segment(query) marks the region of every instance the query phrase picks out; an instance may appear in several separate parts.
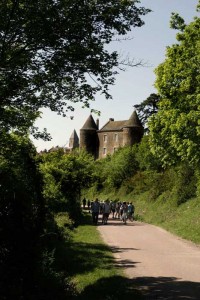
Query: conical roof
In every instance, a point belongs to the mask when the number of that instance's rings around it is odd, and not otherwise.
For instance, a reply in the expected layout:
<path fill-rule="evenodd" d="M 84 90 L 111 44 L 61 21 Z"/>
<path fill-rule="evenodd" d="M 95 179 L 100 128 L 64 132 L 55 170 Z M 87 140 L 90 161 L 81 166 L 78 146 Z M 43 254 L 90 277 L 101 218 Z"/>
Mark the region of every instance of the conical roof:
<path fill-rule="evenodd" d="M 73 139 L 75 141 L 79 141 L 79 140 L 76 130 L 74 129 L 70 137 L 70 139 Z"/>
<path fill-rule="evenodd" d="M 92 130 L 90 129 L 95 130 L 93 129 L 98 130 L 98 127 L 93 118 L 92 115 L 90 115 L 81 129 L 88 130 Z"/>
<path fill-rule="evenodd" d="M 133 112 L 130 118 L 125 122 L 125 126 L 123 127 L 143 127 L 141 121 L 140 121 L 138 116 L 136 112 L 137 111 L 133 111 Z"/>
<path fill-rule="evenodd" d="M 75 129 L 74 130 L 71 135 L 69 141 L 69 148 L 74 149 L 78 147 L 79 147 L 79 139 Z"/>

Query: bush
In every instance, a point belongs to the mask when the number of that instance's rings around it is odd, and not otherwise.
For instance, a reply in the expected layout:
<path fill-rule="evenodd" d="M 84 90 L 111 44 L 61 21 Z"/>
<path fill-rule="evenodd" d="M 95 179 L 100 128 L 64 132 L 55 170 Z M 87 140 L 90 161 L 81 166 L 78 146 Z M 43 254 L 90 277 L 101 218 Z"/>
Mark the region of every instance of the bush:
<path fill-rule="evenodd" d="M 195 172 L 195 170 L 193 168 L 186 164 L 182 164 L 175 168 L 176 172 L 176 180 L 174 186 L 174 192 L 176 196 L 177 200 L 177 204 L 179 205 L 187 201 L 193 197 L 195 197 L 197 193 L 197 178 Z"/>

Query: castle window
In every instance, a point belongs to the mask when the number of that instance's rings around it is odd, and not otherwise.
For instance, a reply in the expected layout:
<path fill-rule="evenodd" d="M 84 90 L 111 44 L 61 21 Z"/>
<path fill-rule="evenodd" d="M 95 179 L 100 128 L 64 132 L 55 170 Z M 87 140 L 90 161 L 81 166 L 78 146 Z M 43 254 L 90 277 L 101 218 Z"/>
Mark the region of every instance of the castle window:
<path fill-rule="evenodd" d="M 113 150 L 113 152 L 116 152 L 118 148 L 114 147 Z"/>
<path fill-rule="evenodd" d="M 106 155 L 107 151 L 106 152 L 106 148 L 103 148 L 103 155 Z"/>
<path fill-rule="evenodd" d="M 116 132 L 114 135 L 114 141 L 117 142 L 118 142 L 118 134 Z"/>
<path fill-rule="evenodd" d="M 107 135 L 103 135 L 103 141 L 106 142 L 107 142 Z"/>

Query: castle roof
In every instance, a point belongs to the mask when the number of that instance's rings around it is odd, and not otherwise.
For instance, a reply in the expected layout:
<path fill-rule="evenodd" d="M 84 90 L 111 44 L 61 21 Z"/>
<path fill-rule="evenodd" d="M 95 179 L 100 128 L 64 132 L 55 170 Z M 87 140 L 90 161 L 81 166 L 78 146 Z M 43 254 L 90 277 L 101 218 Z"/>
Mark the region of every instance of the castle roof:
<path fill-rule="evenodd" d="M 130 120 L 117 121 L 113 121 L 115 120 L 111 119 L 98 131 L 120 131 L 124 129 L 122 128 L 129 127 L 142 127 L 142 125 L 140 121 L 136 112 L 137 111 L 134 111 L 129 119 Z"/>
<path fill-rule="evenodd" d="M 122 121 L 114 121 L 110 120 L 98 131 L 118 131 L 122 130 L 126 122 L 126 120 Z"/>
<path fill-rule="evenodd" d="M 135 112 L 137 111 L 133 111 L 133 112 L 130 118 L 128 119 L 130 120 L 127 120 L 124 127 L 142 127 L 142 124 L 138 117 L 137 113 Z"/>
<path fill-rule="evenodd" d="M 79 140 L 78 136 L 76 132 L 76 130 L 74 130 L 71 135 L 69 141 L 69 147 L 70 149 L 74 149 L 78 147 L 79 145 Z"/>
<path fill-rule="evenodd" d="M 92 115 L 90 115 L 81 129 L 88 130 L 89 130 L 93 129 L 98 130 L 98 127 L 93 118 Z"/>
<path fill-rule="evenodd" d="M 75 141 L 79 141 L 79 139 L 76 131 L 75 128 L 70 137 L 70 139 L 73 139 Z"/>

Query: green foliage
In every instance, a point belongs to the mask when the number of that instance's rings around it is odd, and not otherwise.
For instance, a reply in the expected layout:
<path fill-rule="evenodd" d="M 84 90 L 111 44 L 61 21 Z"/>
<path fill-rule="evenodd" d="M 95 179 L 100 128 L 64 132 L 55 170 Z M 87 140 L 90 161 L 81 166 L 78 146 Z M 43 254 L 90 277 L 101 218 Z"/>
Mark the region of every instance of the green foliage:
<path fill-rule="evenodd" d="M 195 174 L 197 182 L 197 191 L 196 194 L 197 192 L 197 197 L 200 197 L 200 168 L 198 168 L 195 170 Z"/>
<path fill-rule="evenodd" d="M 143 137 L 141 141 L 138 145 L 136 152 L 136 159 L 139 164 L 140 171 L 141 170 L 161 170 L 162 168 L 161 169 L 162 164 L 159 158 L 157 157 L 151 152 L 149 140 L 149 136 L 147 135 Z"/>
<path fill-rule="evenodd" d="M 200 9 L 200 0 L 197 5 L 197 10 L 199 13 Z"/>
<path fill-rule="evenodd" d="M 155 170 L 145 170 L 143 171 L 139 171 L 130 178 L 123 182 L 122 186 L 121 187 L 120 192 L 131 193 L 131 195 L 135 195 L 143 193 L 148 192 L 148 197 L 149 201 L 154 201 L 160 195 L 167 190 L 172 188 L 173 186 L 173 181 L 169 180 L 171 175 L 168 170 L 163 173 L 164 172 L 159 172 Z"/>
<path fill-rule="evenodd" d="M 200 57 L 200 18 L 196 17 L 193 22 L 186 26 L 182 32 L 177 35 L 177 39 L 178 43 L 172 46 L 167 48 L 166 59 L 156 70 L 157 79 L 155 85 L 161 97 L 159 104 L 159 110 L 157 114 L 153 115 L 149 122 L 151 147 L 156 156 L 160 158 L 164 165 L 176 164 L 176 162 L 187 161 L 191 164 L 198 164 L 200 160 L 200 154 L 199 150 L 200 140 L 200 129 L 199 125 L 200 113 L 200 77 L 199 73 Z"/>
<path fill-rule="evenodd" d="M 109 163 L 107 160 L 105 163 L 103 172 L 105 180 L 105 185 L 109 187 L 119 188 L 123 182 L 123 181 L 132 176 L 136 172 L 138 168 L 138 164 L 135 158 L 135 151 L 136 151 L 135 147 L 125 147 L 120 149 L 111 156 Z"/>
<path fill-rule="evenodd" d="M 132 193 L 136 194 L 140 194 L 146 192 L 148 193 L 148 199 L 152 201 L 159 199 L 163 202 L 169 202 L 175 205 L 179 205 L 183 203 L 196 196 L 197 188 L 197 179 L 195 170 L 187 164 L 181 164 L 175 167 L 171 167 L 161 172 L 150 170 L 152 171 L 147 171 L 139 172 L 131 178 L 132 188 Z"/>
<path fill-rule="evenodd" d="M 67 213 L 60 213 L 54 216 L 50 213 L 47 213 L 45 218 L 44 231 L 40 238 L 38 242 L 37 249 L 37 260 L 35 266 L 35 272 L 32 278 L 32 282 L 29 288 L 29 294 L 25 297 L 28 299 L 57 299 L 61 300 L 68 299 L 75 295 L 76 291 L 74 285 L 70 281 L 68 277 L 68 269 L 64 263 L 60 267 L 60 262 L 61 256 L 64 261 L 64 254 L 61 250 L 65 246 L 65 254 L 72 236 L 73 221 L 69 217 Z"/>
<path fill-rule="evenodd" d="M 109 98 L 108 86 L 114 83 L 114 78 L 117 73 L 115 69 L 119 64 L 119 54 L 115 51 L 110 53 L 105 46 L 110 43 L 115 35 L 123 36 L 134 27 L 140 27 L 145 23 L 140 19 L 150 11 L 137 5 L 139 1 L 111 1 L 93 0 L 85 1 L 79 0 L 75 1 L 63 0 L 56 1 L 52 0 L 28 1 L 23 0 L 15 1 L 0 1 L 0 34 L 1 38 L 0 47 L 0 59 L 1 63 L 0 74 L 0 103 L 1 125 L 7 132 L 11 128 L 25 131 L 30 127 L 37 116 L 40 108 L 45 107 L 64 115 L 69 111 L 74 111 L 73 102 L 82 102 L 83 107 L 89 107 L 90 101 L 95 99 L 95 93 L 100 92 Z M 92 81 L 88 81 L 88 77 L 92 78 Z M 94 85 L 94 81 L 99 83 Z"/>
<path fill-rule="evenodd" d="M 81 189 L 89 186 L 93 180 L 93 168 L 94 160 L 92 156 L 83 151 L 66 154 L 61 150 L 46 154 L 42 158 L 42 162 L 40 166 L 41 171 L 43 175 L 44 181 L 44 186 L 43 193 L 48 205 L 49 209 L 56 212 L 63 211 L 67 211 L 72 219 L 76 219 L 77 220 L 80 214 L 80 205 Z"/>
<path fill-rule="evenodd" d="M 5 145 L 0 150 L 0 235 L 1 242 L 0 249 L 0 298 L 5 299 L 18 299 L 22 298 L 27 299 L 64 299 L 74 293 L 73 285 L 70 285 L 66 273 L 55 268 L 58 258 L 56 253 L 59 244 L 64 239 L 70 241 L 70 233 L 74 225 L 74 221 L 70 219 L 68 213 L 56 215 L 55 220 L 44 200 L 42 196 L 42 180 L 38 165 L 39 161 L 43 159 L 51 166 L 51 170 L 57 181 L 60 177 L 59 171 L 56 167 L 56 162 L 63 159 L 64 154 L 60 152 L 42 157 L 38 157 L 36 162 L 36 151 L 27 137 L 14 134 L 1 134 L 1 145 Z M 68 160 L 71 164 L 71 173 L 74 166 L 81 168 L 79 176 L 84 176 L 81 180 L 82 185 L 86 179 L 84 175 L 88 166 L 89 160 L 86 154 L 81 153 L 77 158 L 77 162 L 73 164 L 73 160 Z M 56 195 L 52 187 L 51 194 Z M 55 164 L 50 165 L 51 159 Z M 74 187 L 71 180 L 72 190 Z"/>
<path fill-rule="evenodd" d="M 173 190 L 173 192 L 175 195 L 177 200 L 177 204 L 179 205 L 183 203 L 188 201 L 188 199 L 190 199 L 196 196 L 197 188 L 196 183 L 197 185 L 197 180 L 195 172 L 196 171 L 187 164 L 180 164 L 182 165 L 176 167 L 175 169 L 176 173 L 176 178 Z"/>
<path fill-rule="evenodd" d="M 174 29 L 178 29 L 178 30 L 182 31 L 184 30 L 186 25 L 184 19 L 176 13 L 172 13 L 170 23 L 170 27 Z"/>
<path fill-rule="evenodd" d="M 0 263 L 0 298 L 8 297 L 17 299 L 27 292 L 26 289 L 30 283 L 34 270 L 34 266 L 36 258 L 36 244 L 43 229 L 44 217 L 44 204 L 41 192 L 41 179 L 35 161 L 35 157 L 36 153 L 35 149 L 27 137 L 14 134 L 0 134 L 0 144 L 4 146 L 0 148 L 0 239 L 1 240 L 0 251 L 1 256 Z"/>
<path fill-rule="evenodd" d="M 154 93 L 153 94 L 149 94 L 151 95 L 145 100 L 141 103 L 133 106 L 137 109 L 138 113 L 138 116 L 141 121 L 144 128 L 145 128 L 145 132 L 149 132 L 149 130 L 147 126 L 148 120 L 153 114 L 157 113 L 158 109 L 158 104 L 160 100 L 160 96 Z"/>
<path fill-rule="evenodd" d="M 144 192 L 149 189 L 149 187 L 146 183 L 146 178 L 148 175 L 146 176 L 145 172 L 142 172 L 138 171 L 133 177 L 129 178 L 123 182 L 123 183 L 119 191 L 119 193 L 123 195 L 124 194 L 137 194 L 143 192 Z"/>

